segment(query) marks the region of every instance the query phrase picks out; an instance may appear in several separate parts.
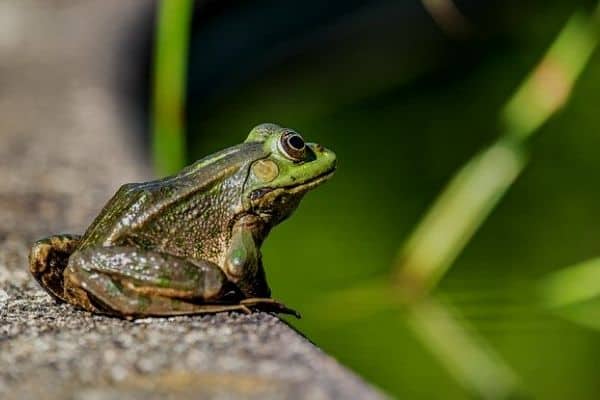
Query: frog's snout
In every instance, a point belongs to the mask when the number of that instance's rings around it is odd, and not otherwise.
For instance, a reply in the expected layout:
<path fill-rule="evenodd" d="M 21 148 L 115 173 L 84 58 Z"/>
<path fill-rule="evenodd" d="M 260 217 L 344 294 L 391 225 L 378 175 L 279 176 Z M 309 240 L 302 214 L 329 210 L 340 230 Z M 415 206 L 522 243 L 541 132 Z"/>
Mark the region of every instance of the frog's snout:
<path fill-rule="evenodd" d="M 307 144 L 316 156 L 316 160 L 323 165 L 327 166 L 327 170 L 334 170 L 337 165 L 337 160 L 336 155 L 334 152 L 320 144 L 314 143 L 309 143 Z"/>

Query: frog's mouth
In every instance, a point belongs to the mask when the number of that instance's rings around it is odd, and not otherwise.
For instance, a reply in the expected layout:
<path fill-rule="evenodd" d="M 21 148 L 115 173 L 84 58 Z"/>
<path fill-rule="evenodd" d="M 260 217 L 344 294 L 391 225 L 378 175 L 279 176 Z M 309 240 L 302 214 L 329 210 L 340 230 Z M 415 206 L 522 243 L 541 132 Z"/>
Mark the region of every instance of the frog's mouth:
<path fill-rule="evenodd" d="M 250 196 L 250 200 L 255 201 L 261 200 L 268 194 L 274 197 L 281 193 L 295 194 L 304 193 L 318 186 L 322 183 L 330 179 L 334 174 L 336 170 L 336 166 L 333 166 L 332 168 L 321 174 L 307 181 L 292 185 L 284 186 L 276 188 L 270 187 L 265 187 L 251 192 Z"/>
<path fill-rule="evenodd" d="M 330 179 L 334 174 L 336 170 L 335 166 L 329 170 L 320 175 L 319 175 L 314 178 L 299 184 L 293 185 L 288 186 L 283 188 L 292 193 L 304 192 L 310 190 L 324 182 Z"/>

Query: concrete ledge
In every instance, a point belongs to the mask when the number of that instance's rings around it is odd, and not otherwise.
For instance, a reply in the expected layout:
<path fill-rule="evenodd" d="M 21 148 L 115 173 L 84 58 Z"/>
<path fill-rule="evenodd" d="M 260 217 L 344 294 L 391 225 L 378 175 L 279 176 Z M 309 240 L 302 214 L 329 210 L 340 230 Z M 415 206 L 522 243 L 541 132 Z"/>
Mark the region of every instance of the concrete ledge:
<path fill-rule="evenodd" d="M 49 399 L 102 399 L 125 398 L 142 399 L 167 398 L 209 398 L 294 399 L 381 398 L 379 394 L 276 317 L 265 313 L 245 314 L 225 313 L 209 316 L 144 319 L 133 322 L 88 314 L 65 304 L 57 304 L 22 272 L 25 246 L 12 239 L 0 243 L 0 256 L 12 258 L 10 265 L 0 264 L 0 343 L 0 383 L 0 397 L 4 399 L 40 398 Z"/>

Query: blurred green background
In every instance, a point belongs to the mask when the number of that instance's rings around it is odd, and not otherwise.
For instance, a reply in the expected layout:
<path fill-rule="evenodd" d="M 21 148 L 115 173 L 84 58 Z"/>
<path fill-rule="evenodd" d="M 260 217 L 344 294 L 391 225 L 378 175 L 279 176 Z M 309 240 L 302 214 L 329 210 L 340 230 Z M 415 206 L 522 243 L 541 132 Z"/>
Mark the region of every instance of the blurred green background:
<path fill-rule="evenodd" d="M 273 295 L 302 312 L 304 319 L 290 322 L 326 351 L 395 398 L 597 398 L 600 388 L 596 366 L 600 353 L 600 335 L 593 325 L 600 312 L 595 290 L 581 301 L 550 308 L 538 294 L 549 273 L 600 255 L 600 161 L 600 52 L 580 61 L 583 68 L 564 108 L 548 110 L 548 120 L 515 145 L 528 161 L 524 169 L 490 213 L 475 218 L 478 230 L 456 249 L 459 257 L 447 259 L 449 270 L 425 298 L 403 300 L 402 259 L 396 255 L 455 173 L 504 133 L 501 110 L 538 64 L 576 10 L 585 21 L 593 16 L 595 1 L 377 1 L 261 1 L 190 2 L 174 10 L 156 9 L 160 29 L 148 35 L 148 61 L 141 66 L 140 107 L 167 136 L 155 141 L 155 158 L 161 174 L 178 165 L 178 146 L 184 146 L 185 163 L 242 141 L 254 125 L 270 121 L 299 130 L 308 140 L 318 142 L 336 151 L 340 166 L 333 180 L 307 196 L 295 216 L 274 230 L 264 245 L 264 260 Z M 161 98 L 185 106 L 185 119 L 160 120 Z M 157 88 L 153 109 L 149 89 L 162 56 L 171 85 Z M 437 242 L 453 241 L 451 232 L 437 235 Z M 564 48 L 579 51 L 577 37 Z M 426 307 L 430 297 L 441 314 Z M 165 53 L 156 50 L 162 33 Z M 469 194 L 483 189 L 478 185 L 470 185 Z M 594 267 L 586 279 L 600 276 Z M 178 75 L 184 87 L 177 94 Z M 518 103 L 525 111 L 536 106 Z M 556 81 L 543 80 L 551 90 Z M 178 53 L 186 61 L 177 65 Z"/>

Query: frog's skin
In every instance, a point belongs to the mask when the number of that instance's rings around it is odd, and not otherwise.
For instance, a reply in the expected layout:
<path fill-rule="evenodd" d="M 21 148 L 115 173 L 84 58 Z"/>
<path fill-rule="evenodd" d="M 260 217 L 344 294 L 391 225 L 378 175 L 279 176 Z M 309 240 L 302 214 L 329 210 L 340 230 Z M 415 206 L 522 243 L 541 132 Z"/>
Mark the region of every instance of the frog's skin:
<path fill-rule="evenodd" d="M 89 311 L 128 318 L 207 313 L 234 310 L 249 311 L 254 308 L 286 313 L 296 313 L 271 298 L 261 260 L 260 246 L 272 227 L 291 215 L 306 192 L 330 178 L 336 169 L 336 158 L 334 153 L 318 144 L 304 142 L 300 135 L 291 130 L 272 124 L 264 124 L 253 128 L 245 142 L 200 160 L 173 176 L 151 182 L 126 184 L 120 188 L 83 235 L 56 235 L 40 240 L 33 245 L 29 256 L 31 273 L 44 289 L 58 300 L 67 302 Z"/>

